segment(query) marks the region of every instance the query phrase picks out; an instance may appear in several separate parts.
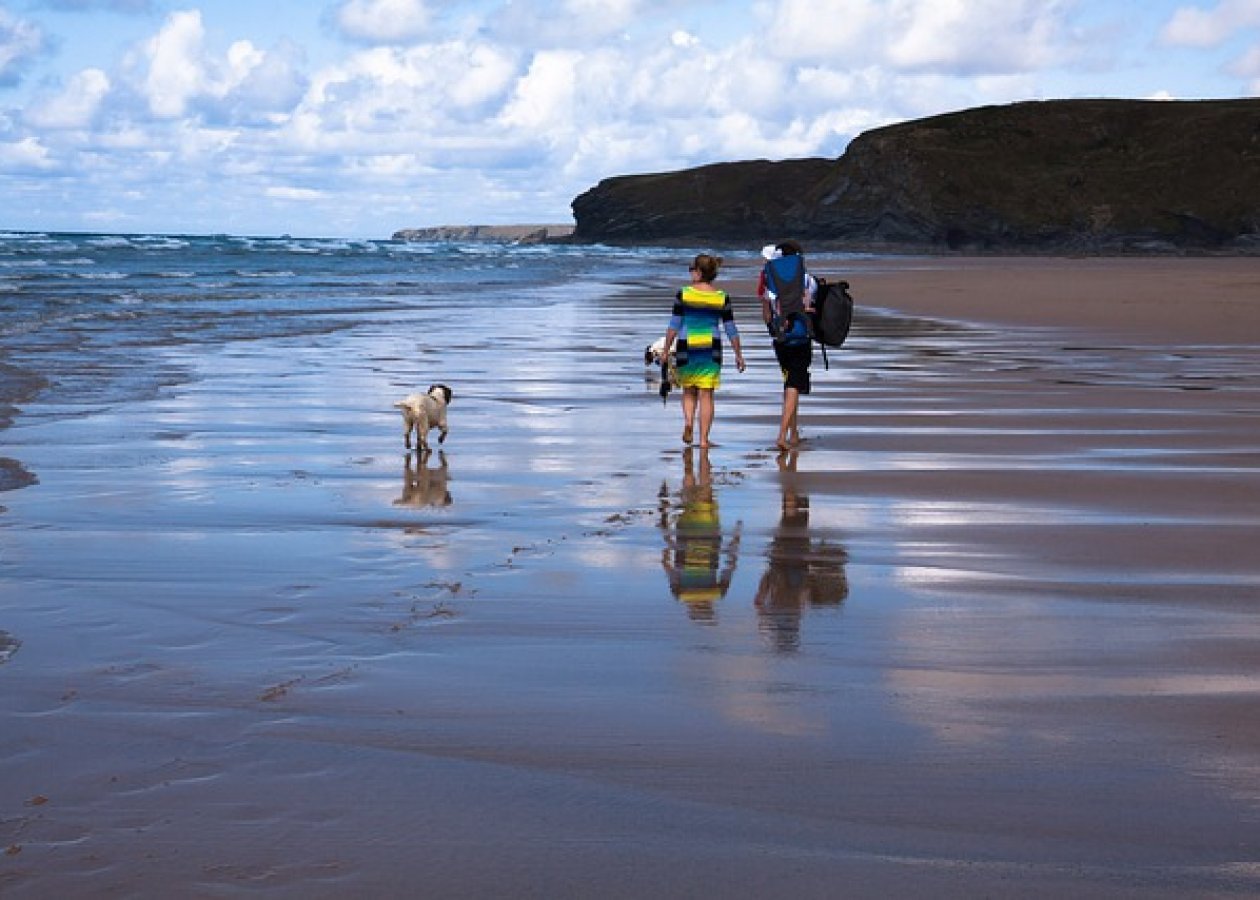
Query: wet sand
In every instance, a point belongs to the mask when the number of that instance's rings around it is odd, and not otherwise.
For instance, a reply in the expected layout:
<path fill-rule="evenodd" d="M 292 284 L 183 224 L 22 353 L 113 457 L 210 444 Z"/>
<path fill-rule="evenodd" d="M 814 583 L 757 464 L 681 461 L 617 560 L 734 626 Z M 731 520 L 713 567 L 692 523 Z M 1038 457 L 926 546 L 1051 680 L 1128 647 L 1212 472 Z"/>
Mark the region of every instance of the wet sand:
<path fill-rule="evenodd" d="M 800 453 L 773 453 L 779 378 L 747 294 L 751 268 L 732 272 L 751 367 L 725 376 L 712 452 L 683 451 L 676 394 L 664 409 L 641 365 L 641 348 L 662 330 L 669 300 L 626 288 L 591 327 L 562 310 L 542 311 L 495 345 L 453 345 L 418 373 L 413 337 L 386 328 L 234 345 L 208 358 L 170 349 L 199 378 L 146 401 L 74 411 L 41 394 L 4 434 L 5 448 L 39 483 L 0 494 L 0 893 L 5 896 L 1202 897 L 1260 893 L 1260 393 L 1260 263 L 1254 260 L 868 260 L 844 264 L 861 309 L 850 344 L 816 365 Z M 455 387 L 449 441 L 426 460 L 404 455 L 393 400 L 433 379 Z"/>

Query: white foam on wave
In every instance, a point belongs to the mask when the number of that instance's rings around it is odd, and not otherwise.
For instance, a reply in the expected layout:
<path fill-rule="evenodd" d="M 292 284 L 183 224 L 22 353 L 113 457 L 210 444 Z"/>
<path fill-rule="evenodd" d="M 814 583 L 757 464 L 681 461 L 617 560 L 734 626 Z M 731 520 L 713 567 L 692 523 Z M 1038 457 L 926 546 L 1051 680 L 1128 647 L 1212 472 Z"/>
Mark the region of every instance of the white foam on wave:
<path fill-rule="evenodd" d="M 132 238 L 134 245 L 142 249 L 171 250 L 177 250 L 184 249 L 191 245 L 186 239 L 157 235 L 141 235 Z"/>
<path fill-rule="evenodd" d="M 296 277 L 296 273 L 291 270 L 258 270 L 252 271 L 248 270 L 236 269 L 232 273 L 238 277 L 263 279 L 272 278 L 291 278 Z"/>

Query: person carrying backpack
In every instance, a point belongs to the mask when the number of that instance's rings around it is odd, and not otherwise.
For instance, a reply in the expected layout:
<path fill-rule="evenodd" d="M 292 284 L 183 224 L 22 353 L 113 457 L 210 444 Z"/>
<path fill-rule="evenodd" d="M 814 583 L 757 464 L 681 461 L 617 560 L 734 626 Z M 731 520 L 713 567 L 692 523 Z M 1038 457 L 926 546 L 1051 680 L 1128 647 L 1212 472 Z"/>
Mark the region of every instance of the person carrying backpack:
<path fill-rule="evenodd" d="M 816 279 L 807 272 L 800 244 L 793 240 L 787 240 L 775 245 L 768 245 L 761 251 L 765 262 L 759 278 L 758 293 L 762 303 L 762 315 L 773 341 L 774 352 L 782 373 L 784 385 L 781 419 L 776 447 L 785 451 L 800 444 L 798 421 L 799 397 L 810 392 L 810 367 L 812 360 L 812 335 L 810 319 L 818 286 Z"/>

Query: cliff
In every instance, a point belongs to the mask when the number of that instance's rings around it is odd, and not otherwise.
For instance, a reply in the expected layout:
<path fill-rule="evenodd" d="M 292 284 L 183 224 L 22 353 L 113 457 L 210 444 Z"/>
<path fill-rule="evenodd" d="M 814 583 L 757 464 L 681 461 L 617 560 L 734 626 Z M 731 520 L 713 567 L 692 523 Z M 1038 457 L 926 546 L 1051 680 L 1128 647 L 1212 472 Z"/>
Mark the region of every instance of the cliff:
<path fill-rule="evenodd" d="M 576 224 L 574 238 L 581 240 L 644 242 L 696 237 L 707 241 L 760 239 L 781 233 L 794 205 L 816 189 L 835 168 L 834 160 L 811 159 L 782 162 L 759 161 L 723 163 L 672 173 L 611 177 L 571 202 Z"/>
<path fill-rule="evenodd" d="M 1196 101 L 1064 100 L 978 108 L 876 129 L 856 137 L 841 158 L 721 164 L 672 173 L 610 178 L 573 200 L 576 239 L 591 241 L 763 242 L 792 235 L 815 244 L 946 249 L 1127 251 L 1214 250 L 1260 252 L 1260 100 Z"/>
<path fill-rule="evenodd" d="M 398 230 L 392 236 L 392 240 L 411 241 L 428 241 L 518 243 L 527 244 L 567 238 L 573 233 L 573 227 L 566 225 L 511 225 L 501 226 L 479 225 L 441 226 Z"/>

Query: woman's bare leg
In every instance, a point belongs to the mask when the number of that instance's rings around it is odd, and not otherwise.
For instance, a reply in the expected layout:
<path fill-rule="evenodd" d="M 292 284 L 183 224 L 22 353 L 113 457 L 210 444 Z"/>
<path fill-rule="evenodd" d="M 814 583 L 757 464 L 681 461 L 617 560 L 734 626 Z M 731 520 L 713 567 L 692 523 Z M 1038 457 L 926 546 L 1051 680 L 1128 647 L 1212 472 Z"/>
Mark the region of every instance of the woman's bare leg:
<path fill-rule="evenodd" d="M 696 413 L 698 389 L 693 387 L 688 387 L 683 389 L 682 400 L 682 408 L 684 419 L 684 429 L 682 437 L 684 443 L 691 444 L 693 436 L 693 427 Z"/>
<path fill-rule="evenodd" d="M 700 389 L 698 399 L 700 435 L 700 447 L 705 448 L 716 446 L 710 440 L 710 431 L 714 417 L 714 391 L 710 389 Z"/>

